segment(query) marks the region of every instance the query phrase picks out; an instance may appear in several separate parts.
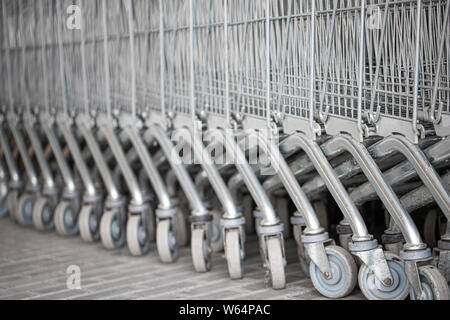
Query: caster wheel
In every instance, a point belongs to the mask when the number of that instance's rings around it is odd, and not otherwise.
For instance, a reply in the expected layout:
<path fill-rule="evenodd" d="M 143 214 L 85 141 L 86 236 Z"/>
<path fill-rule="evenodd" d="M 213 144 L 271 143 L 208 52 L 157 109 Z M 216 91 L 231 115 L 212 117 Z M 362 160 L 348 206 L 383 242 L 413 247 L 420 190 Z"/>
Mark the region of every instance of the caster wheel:
<path fill-rule="evenodd" d="M 172 263 L 176 261 L 178 257 L 178 249 L 176 237 L 173 232 L 173 224 L 171 219 L 163 219 L 165 220 L 160 220 L 157 226 L 157 247 L 158 253 L 162 262 L 167 263 Z"/>
<path fill-rule="evenodd" d="M 176 217 L 177 220 L 176 225 L 177 230 L 176 231 L 176 243 L 178 247 L 184 247 L 188 245 L 189 241 L 189 227 L 186 221 L 186 216 L 181 208 L 179 208 Z"/>
<path fill-rule="evenodd" d="M 17 221 L 22 225 L 27 226 L 32 225 L 33 221 L 32 218 L 33 208 L 35 201 L 35 196 L 30 194 L 25 193 L 20 197 L 17 205 L 16 216 Z"/>
<path fill-rule="evenodd" d="M 213 215 L 213 220 L 211 225 L 212 229 L 211 238 L 211 248 L 213 252 L 219 252 L 223 251 L 224 247 L 223 236 L 222 228 L 220 224 L 221 217 L 221 213 L 217 210 L 212 210 L 211 214 Z"/>
<path fill-rule="evenodd" d="M 211 268 L 212 265 L 211 260 L 211 250 L 208 245 L 207 237 L 205 229 L 200 228 L 198 229 L 194 229 L 192 233 L 191 247 L 191 251 L 193 262 L 194 268 L 197 272 L 201 273 L 208 272 Z"/>
<path fill-rule="evenodd" d="M 142 215 L 133 215 L 128 218 L 126 229 L 126 235 L 127 245 L 130 252 L 133 256 L 140 256 L 145 254 L 149 251 L 150 247 L 150 240 L 147 228 L 141 216 Z"/>
<path fill-rule="evenodd" d="M 354 290 L 357 280 L 357 267 L 354 259 L 351 254 L 341 247 L 335 246 L 327 246 L 325 248 L 331 267 L 331 273 L 330 278 L 326 278 L 315 264 L 311 261 L 310 268 L 310 276 L 314 286 L 323 296 L 330 298 L 341 298 L 346 296 Z"/>
<path fill-rule="evenodd" d="M 18 200 L 19 194 L 18 196 L 18 191 L 14 190 L 8 193 L 7 200 L 9 215 L 12 221 L 16 221 L 16 214 L 17 210 Z"/>
<path fill-rule="evenodd" d="M 72 207 L 70 202 L 63 201 L 55 208 L 55 216 L 54 218 L 55 222 L 55 226 L 58 233 L 63 236 L 75 236 L 78 232 L 78 222 L 76 218 L 76 213 Z"/>
<path fill-rule="evenodd" d="M 282 247 L 280 239 L 276 237 L 273 237 L 268 239 L 266 243 L 267 245 L 268 268 L 270 273 L 270 278 L 273 289 L 278 290 L 286 288 L 285 265 L 282 251 Z"/>
<path fill-rule="evenodd" d="M 385 256 L 394 281 L 392 286 L 385 286 L 375 277 L 373 271 L 372 272 L 366 264 L 362 264 L 358 274 L 358 281 L 360 289 L 366 298 L 370 300 L 405 300 L 409 293 L 409 284 L 404 269 L 404 264 L 398 256 L 389 252 L 385 252 Z"/>
<path fill-rule="evenodd" d="M 93 242 L 99 240 L 100 237 L 99 224 L 98 218 L 95 213 L 93 205 L 87 205 L 82 207 L 79 217 L 78 221 L 80 232 L 81 237 L 84 241 L 89 242 Z"/>
<path fill-rule="evenodd" d="M 40 197 L 36 202 L 34 206 L 32 215 L 33 223 L 36 229 L 42 231 L 48 231 L 53 230 L 55 226 L 53 217 L 53 213 L 48 200 L 46 197 Z"/>
<path fill-rule="evenodd" d="M 100 226 L 100 236 L 103 244 L 105 248 L 109 249 L 113 249 L 118 248 L 123 246 L 125 242 L 125 230 L 123 220 L 120 216 L 118 210 L 109 210 L 104 213 L 101 219 Z"/>
<path fill-rule="evenodd" d="M 449 289 L 447 282 L 438 269 L 432 266 L 423 266 L 419 268 L 419 274 L 424 295 L 423 300 L 450 300 L 450 296 Z M 411 300 L 417 300 L 411 287 L 410 289 L 410 296 Z"/>
<path fill-rule="evenodd" d="M 252 197 L 250 195 L 246 195 L 243 199 L 243 215 L 245 218 L 245 230 L 247 235 L 253 234 L 255 231 L 254 221 L 253 214 L 254 205 Z"/>
<path fill-rule="evenodd" d="M 243 276 L 243 261 L 244 257 L 241 240 L 240 231 L 237 229 L 233 229 L 225 232 L 225 251 L 226 259 L 228 267 L 228 271 L 231 279 L 235 280 L 236 279 L 241 279 Z"/>

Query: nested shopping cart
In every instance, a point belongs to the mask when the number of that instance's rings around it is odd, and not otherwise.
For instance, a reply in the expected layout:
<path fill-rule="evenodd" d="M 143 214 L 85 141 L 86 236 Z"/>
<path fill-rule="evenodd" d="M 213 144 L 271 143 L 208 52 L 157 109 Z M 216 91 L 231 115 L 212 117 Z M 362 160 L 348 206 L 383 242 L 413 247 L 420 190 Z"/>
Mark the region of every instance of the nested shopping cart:
<path fill-rule="evenodd" d="M 292 225 L 301 267 L 322 295 L 338 299 L 351 293 L 357 284 L 368 299 L 448 299 L 449 256 L 449 222 L 437 240 L 433 232 L 440 216 L 448 221 L 450 210 L 448 162 L 450 155 L 449 23 L 450 5 L 447 0 L 335 0 L 325 1 L 221 0 L 98 0 L 94 1 L 2 0 L 1 71 L 4 78 L 1 87 L 0 143 L 6 166 L 0 165 L 0 216 L 8 210 L 13 219 L 41 230 L 56 229 L 62 236 L 79 234 L 88 243 L 100 239 L 106 248 L 112 249 L 127 245 L 132 255 L 145 255 L 154 239 L 162 263 L 176 262 L 180 245 L 186 245 L 190 234 L 192 262 L 197 272 L 207 272 L 212 266 L 211 252 L 224 249 L 230 278 L 237 280 L 245 276 L 244 263 L 247 225 L 255 224 L 263 266 L 274 290 L 286 287 L 284 236 Z M 365 210 L 369 201 L 380 199 L 383 205 L 372 213 L 387 219 L 381 237 L 369 230 Z M 326 211 L 320 200 L 328 193 L 338 207 L 337 244 L 325 222 L 335 214 Z M 425 240 L 433 234 L 433 253 L 424 242 L 416 224 L 415 210 L 432 207 L 424 226 Z M 292 202 L 295 212 L 288 222 L 272 203 L 274 198 L 280 203 Z M 250 201 L 255 204 L 252 218 L 248 213 Z"/>

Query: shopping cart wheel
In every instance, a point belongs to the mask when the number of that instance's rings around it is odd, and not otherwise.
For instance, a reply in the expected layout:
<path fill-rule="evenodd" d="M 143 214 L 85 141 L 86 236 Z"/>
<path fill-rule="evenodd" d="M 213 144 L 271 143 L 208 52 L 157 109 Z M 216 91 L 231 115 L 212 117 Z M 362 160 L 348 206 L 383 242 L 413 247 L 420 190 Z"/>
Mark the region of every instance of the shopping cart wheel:
<path fill-rule="evenodd" d="M 245 218 L 245 230 L 247 234 L 253 234 L 255 231 L 254 220 L 253 215 L 254 205 L 252 197 L 250 195 L 246 195 L 243 199 L 243 215 Z"/>
<path fill-rule="evenodd" d="M 133 215 L 128 218 L 126 229 L 126 235 L 127 245 L 130 252 L 133 256 L 140 256 L 145 254 L 149 251 L 150 247 L 150 240 L 148 230 L 143 219 L 141 215 Z"/>
<path fill-rule="evenodd" d="M 422 289 L 424 294 L 423 300 L 450 300 L 450 296 L 449 289 L 447 282 L 444 277 L 436 267 L 427 265 L 419 267 L 419 274 L 421 282 Z M 410 289 L 410 296 L 411 300 L 417 300 L 411 287 Z"/>
<path fill-rule="evenodd" d="M 354 259 L 350 253 L 341 247 L 332 245 L 325 248 L 331 268 L 331 275 L 327 278 L 312 261 L 310 265 L 310 276 L 314 286 L 323 296 L 330 298 L 341 298 L 346 296 L 354 290 L 357 280 L 357 267 Z"/>
<path fill-rule="evenodd" d="M 211 249 L 208 245 L 206 229 L 202 228 L 198 228 L 193 230 L 192 234 L 191 245 L 191 251 L 193 262 L 194 268 L 197 272 L 201 273 L 208 272 L 211 268 L 212 264 L 211 263 Z"/>
<path fill-rule="evenodd" d="M 278 237 L 271 237 L 266 240 L 267 250 L 268 266 L 272 288 L 276 290 L 284 289 L 286 287 L 285 268 L 285 264 L 283 256 L 283 250 L 281 242 Z"/>
<path fill-rule="evenodd" d="M 25 193 L 19 198 L 17 206 L 16 214 L 16 218 L 19 223 L 26 226 L 32 225 L 33 221 L 32 220 L 33 207 L 36 199 L 34 194 Z"/>
<path fill-rule="evenodd" d="M 74 209 L 71 202 L 65 201 L 61 201 L 58 205 L 55 210 L 54 221 L 55 219 L 55 226 L 57 231 L 60 235 L 67 236 L 75 236 L 78 232 L 78 220 L 76 217 L 77 214 Z"/>
<path fill-rule="evenodd" d="M 105 212 L 102 216 L 100 224 L 100 236 L 103 244 L 105 248 L 109 249 L 113 249 L 118 248 L 123 246 L 125 242 L 125 228 L 123 219 L 120 215 L 120 211 L 116 209 L 112 209 Z"/>
<path fill-rule="evenodd" d="M 157 229 L 157 247 L 158 253 L 162 262 L 167 263 L 171 263 L 175 261 L 178 257 L 178 248 L 176 239 L 176 235 L 174 234 L 173 229 L 174 225 L 171 219 L 163 219 L 158 222 Z"/>
<path fill-rule="evenodd" d="M 221 218 L 221 214 L 219 210 L 215 209 L 214 208 L 211 212 L 213 219 L 211 226 L 212 227 L 211 244 L 211 248 L 213 252 L 219 252 L 223 251 L 224 247 L 223 236 L 222 228 L 220 224 Z"/>
<path fill-rule="evenodd" d="M 243 276 L 243 263 L 244 255 L 240 231 L 239 229 L 233 229 L 225 231 L 225 253 L 228 267 L 228 271 L 231 279 L 241 279 Z"/>
<path fill-rule="evenodd" d="M 16 216 L 18 197 L 19 197 L 18 192 L 17 190 L 14 190 L 10 191 L 7 197 L 7 199 L 9 215 L 12 221 L 16 221 L 15 214 Z"/>
<path fill-rule="evenodd" d="M 363 264 L 360 268 L 358 275 L 358 283 L 361 290 L 365 297 L 370 300 L 403 300 L 409 295 L 409 283 L 404 270 L 404 264 L 396 254 L 389 252 L 385 252 L 385 257 L 387 261 L 389 269 L 393 278 L 393 282 L 391 286 L 386 286 L 376 278 L 372 270 L 367 265 Z"/>
<path fill-rule="evenodd" d="M 55 226 L 54 224 L 53 213 L 51 209 L 49 201 L 47 197 L 39 197 L 36 202 L 34 206 L 32 215 L 33 223 L 36 229 L 42 231 L 48 231 L 52 230 Z"/>
<path fill-rule="evenodd" d="M 189 241 L 189 231 L 190 229 L 187 223 L 186 218 L 187 214 L 184 213 L 183 209 L 179 208 L 177 212 L 176 219 L 177 219 L 176 228 L 177 226 L 176 235 L 176 243 L 178 247 L 184 247 L 188 245 Z"/>
<path fill-rule="evenodd" d="M 84 205 L 81 210 L 78 221 L 80 232 L 81 237 L 84 241 L 89 242 L 93 242 L 99 240 L 100 236 L 98 216 L 95 214 L 94 205 L 90 204 L 88 205 Z"/>

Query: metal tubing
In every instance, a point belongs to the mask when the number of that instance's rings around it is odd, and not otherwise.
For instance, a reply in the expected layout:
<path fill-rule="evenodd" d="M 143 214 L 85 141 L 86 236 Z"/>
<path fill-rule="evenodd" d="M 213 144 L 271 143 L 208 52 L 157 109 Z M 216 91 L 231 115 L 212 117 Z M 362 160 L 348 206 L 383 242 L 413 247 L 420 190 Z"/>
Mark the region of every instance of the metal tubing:
<path fill-rule="evenodd" d="M 124 128 L 124 131 L 128 136 L 133 144 L 134 148 L 139 156 L 150 181 L 159 201 L 159 209 L 170 209 L 172 206 L 169 194 L 162 178 L 153 162 L 152 158 L 146 146 L 139 135 L 137 133 L 135 129 L 131 127 Z"/>
<path fill-rule="evenodd" d="M 192 140 L 191 145 L 193 149 L 195 157 L 200 157 L 201 165 L 204 170 L 208 176 L 210 182 L 212 186 L 224 209 L 224 219 L 233 219 L 241 217 L 236 208 L 232 197 L 216 166 L 214 164 L 210 154 L 204 145 L 201 139 L 193 132 L 190 136 Z"/>
<path fill-rule="evenodd" d="M 167 137 L 164 129 L 156 125 L 149 127 L 146 136 L 149 135 L 157 141 L 167 158 L 182 188 L 192 207 L 193 212 L 192 213 L 193 216 L 203 216 L 207 214 L 207 211 L 197 192 L 193 182 L 181 160 L 180 156 L 176 153 L 173 145 L 169 138 Z"/>
<path fill-rule="evenodd" d="M 56 188 L 54 178 L 44 153 L 41 142 L 39 140 L 38 135 L 36 131 L 33 126 L 25 121 L 24 126 L 31 141 L 32 146 L 38 162 L 44 181 L 43 180 L 44 186 L 44 190 L 52 190 Z"/>
<path fill-rule="evenodd" d="M 296 179 L 282 155 L 278 147 L 263 134 L 258 134 L 257 132 L 258 144 L 269 158 L 271 163 L 276 165 L 278 174 L 286 190 L 292 199 L 298 211 L 303 214 L 307 226 L 304 232 L 307 235 L 318 234 L 324 232 L 324 228 L 321 226 L 316 214 L 309 200 Z"/>
<path fill-rule="evenodd" d="M 230 134 L 225 133 L 221 130 L 214 130 L 214 133 L 219 136 L 224 144 L 227 154 L 233 158 L 231 159 L 240 173 L 250 193 L 254 199 L 262 213 L 264 217 L 261 224 L 264 226 L 270 226 L 279 224 L 279 220 L 266 193 L 249 164 L 243 152 Z"/>
<path fill-rule="evenodd" d="M 393 150 L 401 152 L 413 166 L 423 182 L 428 188 L 439 206 L 446 217 L 450 222 L 450 197 L 445 188 L 439 176 L 424 154 L 417 145 L 411 143 L 405 138 L 401 136 L 391 136 L 382 141 L 379 146 L 382 152 L 389 153 L 393 151 Z"/>
<path fill-rule="evenodd" d="M 120 194 L 115 184 L 110 171 L 109 167 L 102 155 L 102 152 L 90 129 L 78 122 L 79 129 L 85 140 L 91 152 L 104 184 L 108 192 L 109 198 L 111 200 L 116 200 L 120 199 Z"/>
<path fill-rule="evenodd" d="M 59 142 L 53 130 L 47 122 L 41 121 L 42 127 L 46 135 L 56 160 L 65 184 L 65 192 L 72 194 L 76 192 L 76 187 L 72 173 L 70 168 L 64 156 Z"/>
<path fill-rule="evenodd" d="M 426 245 L 422 242 L 420 234 L 411 217 L 402 206 L 398 198 L 390 186 L 385 180 L 382 173 L 379 169 L 374 161 L 364 147 L 350 138 L 349 138 L 342 135 L 334 137 L 328 145 L 328 149 L 330 153 L 339 153 L 345 150 L 353 156 L 359 164 L 364 173 L 374 187 L 383 203 L 396 223 L 402 231 L 403 234 L 406 241 L 405 248 L 407 250 L 420 250 L 426 248 Z"/>
<path fill-rule="evenodd" d="M 395 186 L 401 183 L 403 183 L 417 176 L 417 172 L 409 161 L 405 161 L 382 173 L 384 174 L 385 179 L 391 186 Z M 424 152 L 425 156 L 428 158 L 431 165 L 435 167 L 444 163 L 450 159 L 450 139 L 444 139 L 427 148 Z M 351 192 L 350 195 L 353 201 L 358 205 L 360 205 L 375 198 L 376 197 L 376 193 L 372 185 L 368 181 Z M 373 157 L 377 158 L 382 156 L 379 147 L 381 145 L 382 141 L 374 145 L 369 148 L 369 151 Z"/>
<path fill-rule="evenodd" d="M 300 133 L 296 133 L 286 139 L 295 141 L 308 156 L 315 168 L 326 184 L 329 190 L 345 217 L 350 223 L 353 233 L 353 239 L 356 241 L 364 241 L 371 240 L 372 236 L 369 233 L 362 217 L 360 213 L 353 202 L 325 156 L 322 151 L 319 145 L 302 134 Z M 290 170 L 288 166 L 286 170 Z"/>
<path fill-rule="evenodd" d="M 101 125 L 99 129 L 106 139 L 121 169 L 124 176 L 129 190 L 132 196 L 132 201 L 130 202 L 134 205 L 139 206 L 144 204 L 144 199 L 137 180 L 136 177 L 127 161 L 118 139 L 112 128 L 108 125 Z"/>
<path fill-rule="evenodd" d="M 58 127 L 63 134 L 69 148 L 74 161 L 83 182 L 85 190 L 88 196 L 96 196 L 97 193 L 92 179 L 88 168 L 82 156 L 82 153 L 74 136 L 70 129 L 67 125 L 62 123 L 57 123 Z"/>
<path fill-rule="evenodd" d="M 2 149 L 3 153 L 5 157 L 8 168 L 9 174 L 9 178 L 12 182 L 13 183 L 19 185 L 20 183 L 20 177 L 16 163 L 11 151 L 9 144 L 6 138 L 2 127 L 0 125 L 0 142 Z"/>
<path fill-rule="evenodd" d="M 9 127 L 15 140 L 17 146 L 23 162 L 25 167 L 27 176 L 32 187 L 38 187 L 38 178 L 26 146 L 24 141 L 22 135 L 14 124 L 9 123 Z"/>
<path fill-rule="evenodd" d="M 434 197 L 430 191 L 426 186 L 423 185 L 409 192 L 401 197 L 400 200 L 405 209 L 409 212 L 412 212 L 420 208 L 424 207 L 433 203 Z M 441 179 L 444 185 L 445 189 L 450 191 L 450 173 L 446 173 L 448 174 L 443 175 Z"/>

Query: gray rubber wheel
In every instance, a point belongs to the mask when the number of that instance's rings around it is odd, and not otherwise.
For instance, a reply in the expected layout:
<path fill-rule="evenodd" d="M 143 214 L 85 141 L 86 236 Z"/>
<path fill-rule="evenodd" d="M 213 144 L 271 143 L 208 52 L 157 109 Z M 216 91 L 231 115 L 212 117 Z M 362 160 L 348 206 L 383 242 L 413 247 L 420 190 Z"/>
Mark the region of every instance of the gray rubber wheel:
<path fill-rule="evenodd" d="M 211 250 L 208 246 L 206 235 L 206 231 L 203 228 L 193 229 L 191 243 L 191 253 L 194 267 L 195 271 L 201 273 L 208 272 L 211 268 Z"/>
<path fill-rule="evenodd" d="M 133 256 L 140 256 L 145 254 L 149 251 L 150 247 L 150 240 L 147 228 L 144 224 L 143 220 L 141 215 L 133 215 L 128 218 L 126 229 L 126 233 L 127 245 L 130 252 Z"/>
<path fill-rule="evenodd" d="M 285 265 L 282 251 L 282 247 L 280 239 L 276 237 L 272 237 L 267 239 L 266 243 L 267 247 L 268 264 L 268 268 L 270 273 L 270 278 L 273 289 L 278 290 L 286 288 Z"/>
<path fill-rule="evenodd" d="M 123 246 L 125 242 L 125 227 L 122 222 L 119 216 L 119 212 L 116 210 L 107 210 L 102 216 L 100 223 L 100 236 L 102 243 L 106 249 L 114 249 L 119 248 Z"/>
<path fill-rule="evenodd" d="M 89 242 L 93 242 L 99 240 L 100 237 L 99 222 L 93 211 L 94 209 L 92 205 L 84 205 L 81 210 L 78 221 L 80 232 L 81 237 L 84 241 Z"/>
<path fill-rule="evenodd" d="M 450 300 L 450 296 L 449 289 L 447 282 L 444 277 L 436 267 L 430 266 L 420 266 L 419 269 L 419 274 L 423 291 L 425 295 L 423 300 Z M 412 288 L 410 288 L 410 296 L 411 300 L 416 300 L 416 298 Z"/>
<path fill-rule="evenodd" d="M 176 234 L 176 243 L 178 247 L 184 247 L 188 245 L 189 241 L 189 231 L 190 229 L 188 224 L 186 220 L 186 216 L 181 208 L 179 208 L 177 212 L 176 219 L 177 219 L 176 226 L 177 227 Z"/>
<path fill-rule="evenodd" d="M 240 233 L 239 229 L 233 229 L 225 232 L 225 253 L 228 269 L 229 274 L 231 279 L 235 280 L 243 278 L 243 258 L 244 256 L 242 246 Z"/>
<path fill-rule="evenodd" d="M 159 256 L 162 262 L 167 263 L 172 263 L 176 261 L 178 257 L 178 248 L 176 240 L 176 236 L 173 232 L 173 225 L 171 219 L 165 219 L 158 222 L 157 227 L 157 248 Z"/>
<path fill-rule="evenodd" d="M 383 285 L 375 276 L 373 272 L 367 265 L 363 264 L 360 268 L 358 275 L 358 283 L 361 290 L 365 297 L 370 300 L 405 300 L 409 294 L 409 283 L 404 270 L 404 263 L 398 256 L 390 252 L 385 252 L 386 260 L 393 278 L 393 284 L 390 286 Z"/>
<path fill-rule="evenodd" d="M 40 197 L 36 202 L 33 208 L 33 212 L 32 217 L 35 228 L 40 231 L 48 231 L 53 230 L 55 226 L 53 217 L 53 213 L 50 206 L 49 201 L 46 197 Z"/>
<path fill-rule="evenodd" d="M 63 236 L 75 236 L 78 232 L 78 220 L 70 202 L 63 201 L 58 204 L 55 210 L 54 218 L 55 222 L 55 226 L 58 233 Z"/>
<path fill-rule="evenodd" d="M 315 288 L 324 296 L 330 298 L 341 298 L 350 294 L 355 288 L 357 281 L 357 268 L 355 260 L 349 252 L 340 247 L 331 245 L 325 248 L 331 267 L 331 271 L 332 273 L 330 278 L 325 277 L 317 266 L 312 261 L 310 264 L 310 277 Z"/>
<path fill-rule="evenodd" d="M 12 191 L 10 191 L 7 197 L 7 201 L 8 205 L 9 216 L 12 221 L 16 221 L 16 216 L 18 200 L 18 191 L 14 190 Z"/>
<path fill-rule="evenodd" d="M 29 194 L 30 193 L 25 193 L 20 197 L 17 205 L 16 216 L 16 220 L 22 225 L 27 226 L 31 226 L 33 223 L 32 215 L 33 213 L 33 208 L 36 198 L 35 200 L 35 195 Z"/>

